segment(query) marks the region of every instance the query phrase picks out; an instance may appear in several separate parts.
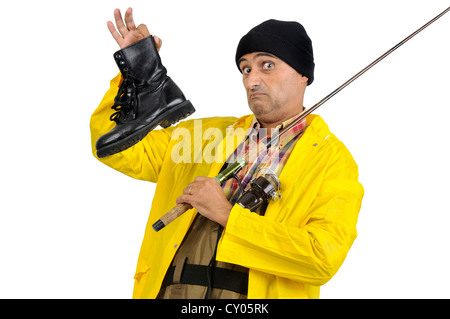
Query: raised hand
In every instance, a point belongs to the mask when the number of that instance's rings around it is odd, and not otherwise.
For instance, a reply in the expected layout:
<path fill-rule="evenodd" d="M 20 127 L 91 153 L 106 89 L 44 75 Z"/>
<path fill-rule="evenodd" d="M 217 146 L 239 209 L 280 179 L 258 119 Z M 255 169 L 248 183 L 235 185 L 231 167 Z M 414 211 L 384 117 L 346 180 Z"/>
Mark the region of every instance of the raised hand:
<path fill-rule="evenodd" d="M 125 13 L 125 24 L 123 20 L 121 13 L 119 9 L 114 9 L 114 16 L 117 28 L 117 30 L 112 21 L 107 21 L 107 26 L 113 37 L 116 41 L 121 49 L 122 49 L 151 35 L 145 24 L 140 24 L 137 28 L 133 18 L 132 12 L 132 8 L 128 8 Z M 156 47 L 159 52 L 162 42 L 157 36 L 153 36 L 155 41 Z"/>

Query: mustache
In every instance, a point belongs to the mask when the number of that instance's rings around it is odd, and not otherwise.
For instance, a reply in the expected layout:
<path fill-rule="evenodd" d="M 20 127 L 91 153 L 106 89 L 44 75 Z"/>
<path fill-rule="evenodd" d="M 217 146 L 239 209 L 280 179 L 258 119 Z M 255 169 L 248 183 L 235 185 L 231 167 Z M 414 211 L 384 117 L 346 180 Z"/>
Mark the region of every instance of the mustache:
<path fill-rule="evenodd" d="M 268 94 L 268 92 L 264 89 L 266 88 L 260 87 L 256 87 L 258 88 L 253 88 L 248 90 L 249 95 L 257 93 L 262 94 Z"/>

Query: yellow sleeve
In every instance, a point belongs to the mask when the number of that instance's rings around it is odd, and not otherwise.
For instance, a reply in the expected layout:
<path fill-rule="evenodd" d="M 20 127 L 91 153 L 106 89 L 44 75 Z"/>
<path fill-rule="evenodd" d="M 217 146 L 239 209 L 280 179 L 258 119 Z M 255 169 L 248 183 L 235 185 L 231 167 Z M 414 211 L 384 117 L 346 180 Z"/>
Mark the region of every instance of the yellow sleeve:
<path fill-rule="evenodd" d="M 233 207 L 226 227 L 218 246 L 217 260 L 236 264 L 277 276 L 314 285 L 321 285 L 327 282 L 336 272 L 343 262 L 356 236 L 356 224 L 364 189 L 354 177 L 357 173 L 357 165 L 348 165 L 334 170 L 323 182 L 317 196 L 308 212 L 304 226 L 289 225 L 288 222 L 278 222 L 251 212 L 238 205 Z M 291 205 L 295 206 L 298 198 L 290 198 Z"/>
<path fill-rule="evenodd" d="M 131 177 L 142 180 L 157 182 L 160 170 L 170 141 L 172 128 L 161 130 L 156 130 L 149 133 L 142 141 L 122 152 L 102 158 L 97 158 L 95 144 L 99 137 L 113 129 L 116 123 L 110 120 L 110 116 L 115 111 L 110 108 L 114 103 L 114 99 L 117 93 L 122 80 L 120 72 L 110 83 L 110 88 L 104 96 L 100 104 L 92 115 L 90 120 L 91 140 L 92 151 L 95 157 L 105 164 Z"/>

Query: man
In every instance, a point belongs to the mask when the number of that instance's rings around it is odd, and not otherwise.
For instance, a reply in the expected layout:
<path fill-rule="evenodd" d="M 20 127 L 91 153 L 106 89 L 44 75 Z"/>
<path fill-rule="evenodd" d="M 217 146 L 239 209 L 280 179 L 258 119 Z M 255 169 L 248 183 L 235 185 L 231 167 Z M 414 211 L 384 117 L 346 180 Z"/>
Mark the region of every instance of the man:
<path fill-rule="evenodd" d="M 331 132 L 319 116 L 311 115 L 291 128 L 272 147 L 276 152 L 268 152 L 264 149 L 273 133 L 293 122 L 302 112 L 305 89 L 314 80 L 314 66 L 311 41 L 300 23 L 269 20 L 254 28 L 242 38 L 237 48 L 236 63 L 242 74 L 249 106 L 253 114 L 239 118 L 215 118 L 185 121 L 162 130 L 154 130 L 138 143 L 115 154 L 99 158 L 104 163 L 132 177 L 158 183 L 138 261 L 133 298 L 318 298 L 320 287 L 334 275 L 344 260 L 356 236 L 356 223 L 364 191 L 358 180 L 357 166 L 347 149 Z M 261 174 L 261 170 L 268 170 L 280 179 L 282 199 L 270 202 L 256 213 L 236 203 L 243 191 L 251 188 L 251 180 Z M 108 21 L 108 28 L 122 50 L 152 38 L 158 50 L 163 42 L 155 36 L 151 37 L 145 25 L 135 26 L 130 8 L 126 11 L 124 23 L 118 9 L 114 12 L 118 30 Z M 115 128 L 110 120 L 112 104 L 124 77 L 120 73 L 111 83 L 111 87 L 90 119 L 93 148 L 98 138 Z M 191 151 L 198 142 L 203 152 L 211 148 L 211 140 L 203 138 L 211 128 L 217 132 L 214 147 L 214 161 L 205 160 L 179 161 L 175 158 L 181 144 Z M 250 163 L 237 174 L 238 181 L 231 179 L 220 186 L 214 178 L 228 163 L 243 155 Z M 188 203 L 194 207 L 157 233 L 150 227 L 177 203 Z M 180 141 L 176 130 L 191 132 L 195 139 Z M 254 148 L 263 149 L 255 156 L 249 156 Z M 200 141 L 195 136 L 200 121 Z M 239 129 L 247 133 L 235 134 Z"/>

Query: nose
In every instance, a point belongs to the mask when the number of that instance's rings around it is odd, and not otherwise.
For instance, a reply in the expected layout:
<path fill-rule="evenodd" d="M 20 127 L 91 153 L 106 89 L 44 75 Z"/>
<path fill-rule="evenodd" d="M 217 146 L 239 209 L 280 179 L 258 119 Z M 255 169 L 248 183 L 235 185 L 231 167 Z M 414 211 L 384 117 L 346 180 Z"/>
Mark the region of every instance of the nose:
<path fill-rule="evenodd" d="M 258 70 L 252 70 L 244 79 L 244 84 L 246 88 L 246 89 L 251 90 L 257 89 L 261 84 L 261 76 Z"/>

